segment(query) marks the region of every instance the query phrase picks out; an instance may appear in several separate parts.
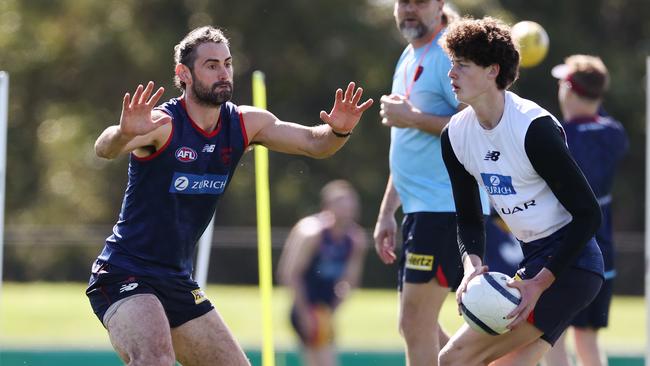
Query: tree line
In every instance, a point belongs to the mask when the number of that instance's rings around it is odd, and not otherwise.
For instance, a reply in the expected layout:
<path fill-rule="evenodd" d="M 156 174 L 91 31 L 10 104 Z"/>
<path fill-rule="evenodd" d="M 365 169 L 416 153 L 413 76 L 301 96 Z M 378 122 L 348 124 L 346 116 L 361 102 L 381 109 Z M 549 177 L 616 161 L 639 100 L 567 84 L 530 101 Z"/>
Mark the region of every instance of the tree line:
<path fill-rule="evenodd" d="M 319 110 L 330 108 L 335 90 L 352 79 L 365 88 L 365 94 L 377 100 L 390 91 L 394 65 L 405 44 L 395 27 L 391 0 L 320 1 L 288 0 L 277 2 L 250 0 L 237 2 L 198 0 L 87 1 L 67 0 L 5 0 L 0 3 L 0 69 L 10 72 L 11 81 L 8 133 L 7 204 L 7 224 L 103 224 L 115 221 L 126 182 L 126 158 L 108 162 L 94 157 L 93 141 L 105 127 L 118 122 L 123 93 L 133 91 L 138 84 L 152 80 L 166 88 L 164 100 L 180 94 L 173 86 L 172 47 L 193 27 L 209 24 L 222 28 L 231 40 L 235 71 L 235 104 L 251 104 L 251 73 L 259 69 L 266 73 L 269 109 L 282 119 L 317 124 Z M 549 53 L 541 65 L 523 70 L 513 89 L 559 116 L 556 81 L 550 75 L 550 69 L 572 53 L 599 54 L 611 70 L 612 84 L 605 103 L 606 110 L 624 123 L 631 138 L 631 150 L 620 169 L 615 186 L 615 226 L 617 230 L 643 230 L 644 194 L 645 57 L 650 53 L 650 31 L 646 17 L 650 12 L 650 3 L 643 0 L 578 0 L 569 2 L 497 0 L 486 2 L 462 0 L 451 2 L 461 14 L 498 16 L 511 24 L 521 20 L 533 20 L 545 26 L 551 41 Z M 325 182 L 338 178 L 348 178 L 360 191 L 364 205 L 362 223 L 372 228 L 388 175 L 389 130 L 381 125 L 377 104 L 366 113 L 348 144 L 332 158 L 320 160 L 270 153 L 270 182 L 273 225 L 288 226 L 301 216 L 318 209 L 318 191 Z M 250 153 L 241 160 L 241 165 L 217 214 L 222 225 L 255 225 L 254 162 Z"/>

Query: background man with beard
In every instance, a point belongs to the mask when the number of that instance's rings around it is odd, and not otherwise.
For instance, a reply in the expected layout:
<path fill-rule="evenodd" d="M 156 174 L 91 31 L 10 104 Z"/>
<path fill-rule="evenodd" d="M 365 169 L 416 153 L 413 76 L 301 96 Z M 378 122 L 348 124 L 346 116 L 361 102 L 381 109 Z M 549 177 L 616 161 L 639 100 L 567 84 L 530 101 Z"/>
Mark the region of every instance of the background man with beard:
<path fill-rule="evenodd" d="M 392 93 L 381 98 L 381 115 L 383 124 L 391 127 L 390 174 L 374 232 L 375 248 L 381 260 L 387 264 L 394 263 L 397 258 L 395 254 L 397 225 L 394 214 L 401 204 L 405 216 L 402 227 L 403 246 L 398 269 L 398 289 L 400 293 L 399 329 L 406 342 L 407 365 L 437 365 L 439 346 L 448 339 L 438 325 L 438 315 L 450 288 L 457 287 L 462 277 L 462 266 L 456 240 L 456 218 L 450 180 L 442 160 L 439 135 L 459 106 L 447 75 L 452 63 L 438 44 L 443 29 L 456 15 L 445 8 L 443 0 L 396 0 L 394 10 L 396 22 L 403 36 L 409 43 L 398 61 L 393 78 Z M 484 214 L 488 214 L 487 198 L 483 197 Z"/>
<path fill-rule="evenodd" d="M 98 156 L 110 159 L 130 152 L 129 179 L 118 221 L 94 264 L 87 293 L 94 311 L 108 331 L 112 344 L 123 360 L 130 365 L 173 365 L 176 359 L 186 366 L 203 365 L 246 365 L 250 363 L 216 310 L 191 276 L 196 242 L 211 219 L 218 201 L 231 179 L 240 158 L 249 144 L 261 144 L 273 150 L 319 158 L 330 156 L 344 145 L 363 112 L 372 105 L 372 99 L 359 104 L 363 90 L 350 83 L 345 91 L 337 89 L 334 105 L 330 113 L 321 110 L 320 117 L 326 124 L 312 127 L 281 121 L 268 111 L 248 106 L 237 106 L 229 101 L 232 95 L 233 66 L 228 41 L 220 30 L 208 26 L 192 30 L 175 48 L 175 81 L 183 95 L 154 108 L 164 91 L 161 87 L 154 92 L 154 82 L 138 86 L 133 96 L 125 95 L 119 125 L 108 127 L 96 140 L 95 149 Z"/>

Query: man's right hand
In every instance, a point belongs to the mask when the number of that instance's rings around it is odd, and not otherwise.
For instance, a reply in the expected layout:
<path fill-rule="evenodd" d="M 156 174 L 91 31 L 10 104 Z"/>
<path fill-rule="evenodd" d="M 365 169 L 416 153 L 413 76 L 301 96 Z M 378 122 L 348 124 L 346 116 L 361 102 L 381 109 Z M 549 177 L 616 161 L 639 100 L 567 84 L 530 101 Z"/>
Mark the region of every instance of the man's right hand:
<path fill-rule="evenodd" d="M 415 108 L 409 100 L 403 96 L 398 94 L 383 95 L 380 100 L 380 115 L 382 118 L 382 124 L 389 127 L 410 128 L 414 128 L 418 127 L 412 122 L 412 117 Z"/>
<path fill-rule="evenodd" d="M 488 266 L 483 265 L 481 258 L 476 255 L 472 254 L 468 254 L 463 257 L 464 276 L 456 291 L 456 301 L 458 305 L 458 314 L 461 315 L 461 311 L 460 306 L 462 298 L 463 293 L 466 291 L 468 283 L 475 277 L 481 275 L 489 270 Z"/>
<path fill-rule="evenodd" d="M 396 260 L 395 247 L 396 247 L 395 240 L 397 229 L 397 224 L 393 215 L 380 215 L 377 221 L 373 235 L 376 252 L 384 264 L 392 264 Z"/>
<path fill-rule="evenodd" d="M 123 100 L 123 106 L 120 121 L 120 133 L 126 138 L 132 139 L 137 136 L 145 135 L 158 128 L 172 121 L 170 115 L 162 114 L 153 121 L 151 113 L 164 92 L 164 88 L 161 87 L 151 96 L 154 87 L 154 83 L 150 81 L 145 88 L 141 85 L 138 86 L 132 98 L 126 93 Z"/>

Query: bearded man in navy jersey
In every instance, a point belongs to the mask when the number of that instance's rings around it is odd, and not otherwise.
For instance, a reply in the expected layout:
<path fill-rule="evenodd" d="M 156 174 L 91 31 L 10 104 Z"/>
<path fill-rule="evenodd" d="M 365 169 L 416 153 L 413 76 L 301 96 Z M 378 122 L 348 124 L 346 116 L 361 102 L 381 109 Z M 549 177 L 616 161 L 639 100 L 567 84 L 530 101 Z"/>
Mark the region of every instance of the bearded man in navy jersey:
<path fill-rule="evenodd" d="M 112 345 L 126 364 L 133 365 L 173 365 L 177 360 L 185 366 L 200 365 L 250 365 L 249 361 L 220 316 L 191 276 L 196 243 L 213 215 L 219 200 L 231 180 L 240 158 L 250 144 L 260 144 L 277 151 L 319 158 L 330 156 L 345 144 L 364 111 L 372 105 L 372 99 L 359 104 L 363 90 L 350 83 L 345 90 L 336 90 L 334 106 L 330 112 L 320 111 L 320 119 L 326 123 L 313 127 L 282 121 L 268 111 L 250 106 L 238 106 L 230 102 L 233 88 L 233 61 L 227 39 L 221 31 L 212 27 L 201 27 L 190 32 L 175 48 L 175 82 L 182 92 L 181 96 L 156 107 L 164 89 L 159 87 L 154 93 L 154 84 L 139 85 L 133 95 L 125 94 L 119 124 L 107 128 L 95 142 L 97 156 L 109 159 L 125 154 L 130 154 L 129 178 L 119 218 L 93 266 L 87 294 L 95 313 L 108 331 Z"/>

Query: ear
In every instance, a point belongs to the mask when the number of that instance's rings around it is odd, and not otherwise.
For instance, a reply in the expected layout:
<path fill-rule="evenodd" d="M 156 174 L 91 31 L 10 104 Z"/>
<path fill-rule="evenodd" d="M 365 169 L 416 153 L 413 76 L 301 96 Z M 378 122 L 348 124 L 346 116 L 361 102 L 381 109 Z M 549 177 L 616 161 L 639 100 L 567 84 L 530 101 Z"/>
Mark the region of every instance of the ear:
<path fill-rule="evenodd" d="M 186 65 L 182 64 L 177 64 L 175 68 L 175 73 L 178 78 L 187 85 L 191 85 L 192 81 L 191 71 L 190 70 Z"/>
<path fill-rule="evenodd" d="M 498 77 L 500 70 L 500 65 L 498 64 L 493 64 L 488 67 L 488 75 L 490 78 L 495 79 Z"/>

